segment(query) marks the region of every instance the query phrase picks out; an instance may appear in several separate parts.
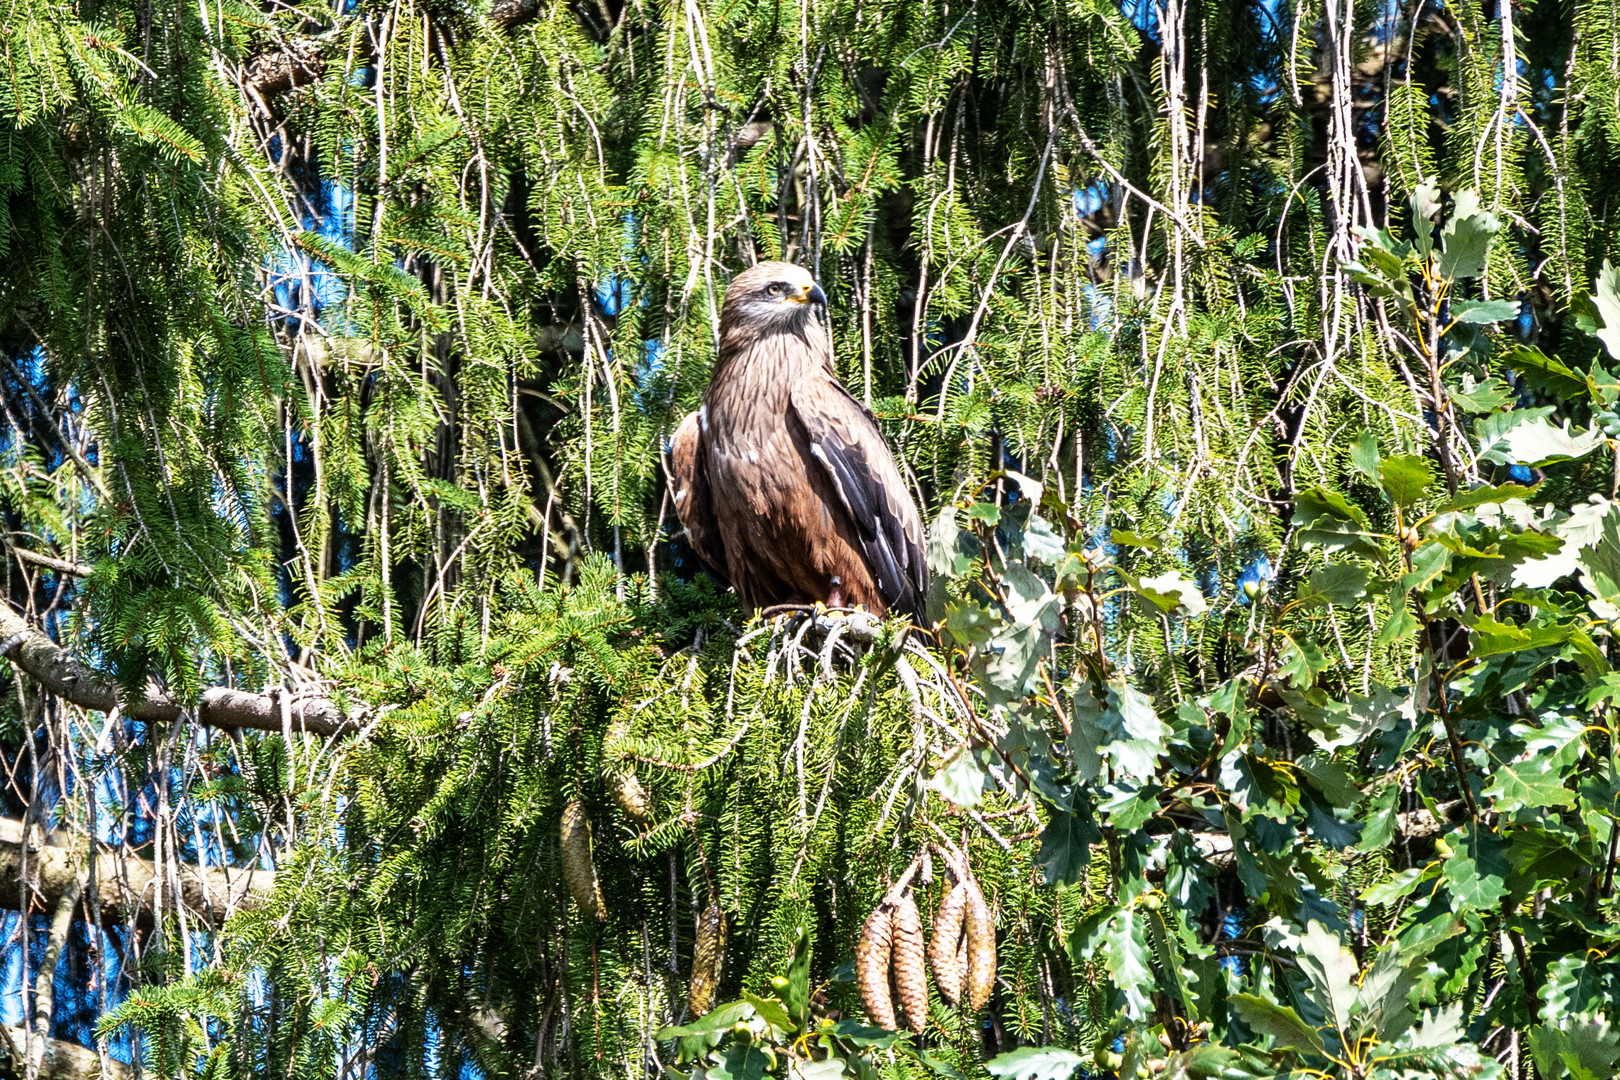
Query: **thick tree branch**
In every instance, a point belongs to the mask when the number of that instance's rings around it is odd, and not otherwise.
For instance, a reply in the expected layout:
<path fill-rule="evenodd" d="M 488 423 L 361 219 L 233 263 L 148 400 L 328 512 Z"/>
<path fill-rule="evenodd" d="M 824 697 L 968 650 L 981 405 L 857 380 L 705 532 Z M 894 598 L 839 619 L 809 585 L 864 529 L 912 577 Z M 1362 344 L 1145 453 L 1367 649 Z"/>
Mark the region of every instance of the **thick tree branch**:
<path fill-rule="evenodd" d="M 272 98 L 317 81 L 325 75 L 328 65 L 318 39 L 296 39 L 280 43 L 250 59 L 242 72 L 242 85 L 263 103 Z M 533 20 L 539 12 L 539 0 L 496 0 L 489 13 L 488 19 L 502 32 Z"/>
<path fill-rule="evenodd" d="M 116 681 L 90 668 L 4 605 L 0 603 L 0 651 L 48 691 L 80 707 L 107 712 L 120 705 L 120 689 Z M 195 711 L 201 723 L 223 728 L 305 732 L 325 736 L 349 734 L 359 729 L 357 720 L 345 717 L 337 703 L 319 696 L 258 694 L 222 687 L 204 689 Z M 171 722 L 180 718 L 182 707 L 163 688 L 148 684 L 144 701 L 125 713 L 143 721 Z"/>
<path fill-rule="evenodd" d="M 261 54 L 250 61 L 244 73 L 244 83 L 263 99 L 283 93 L 318 80 L 325 72 L 326 62 L 313 43 L 295 41 L 284 46 Z"/>
<path fill-rule="evenodd" d="M 538 0 L 497 0 L 489 12 L 490 21 L 504 31 L 532 20 L 538 12 Z"/>
<path fill-rule="evenodd" d="M 52 1039 L 47 1042 L 38 1074 L 38 1080 L 90 1080 L 103 1074 L 101 1061 L 97 1052 L 69 1041 Z M 24 1060 L 21 1050 L 28 1036 L 23 1028 L 6 1025 L 0 1027 L 0 1070 L 5 1070 L 4 1075 L 23 1075 Z M 120 1080 L 134 1077 L 134 1070 L 118 1061 L 110 1061 L 110 1072 L 105 1076 Z"/>
<path fill-rule="evenodd" d="M 54 994 L 57 968 L 65 952 L 65 947 L 85 879 L 76 873 L 57 901 L 44 954 L 35 979 L 35 1013 L 33 1037 L 28 1045 L 29 1059 L 27 1074 L 31 1079 L 40 1077 L 45 1056 L 51 1047 L 49 1032 L 55 1001 Z"/>
<path fill-rule="evenodd" d="M 234 910 L 254 907 L 273 886 L 274 871 L 208 867 L 180 866 L 180 896 L 188 908 L 222 923 Z M 98 896 L 104 918 L 122 922 L 128 911 L 144 912 L 147 919 L 159 884 L 158 871 L 149 860 L 134 858 L 118 860 L 111 847 L 99 847 Z M 87 858 L 84 851 L 49 843 L 28 849 L 29 869 L 41 904 L 51 909 L 83 887 Z M 23 822 L 0 817 L 0 880 L 16 884 L 22 871 Z"/>
<path fill-rule="evenodd" d="M 88 576 L 93 572 L 90 566 L 56 558 L 13 545 L 8 539 L 7 543 L 13 555 L 23 562 L 43 567 L 61 573 L 81 577 Z"/>

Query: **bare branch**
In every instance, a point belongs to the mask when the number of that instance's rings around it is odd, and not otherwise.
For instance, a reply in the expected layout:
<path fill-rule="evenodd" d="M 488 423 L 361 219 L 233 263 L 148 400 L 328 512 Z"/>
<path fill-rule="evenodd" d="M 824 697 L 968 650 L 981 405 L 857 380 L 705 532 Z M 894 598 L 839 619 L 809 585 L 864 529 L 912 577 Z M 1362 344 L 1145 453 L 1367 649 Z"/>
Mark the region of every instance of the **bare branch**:
<path fill-rule="evenodd" d="M 106 1073 L 97 1052 L 69 1041 L 52 1039 L 45 1044 L 37 1080 L 94 1080 L 97 1076 L 117 1080 L 131 1080 L 135 1074 L 129 1066 L 110 1059 Z M 25 1028 L 0 1024 L 0 1070 L 5 1070 L 5 1075 L 20 1075 L 24 1063 L 20 1048 L 28 1037 Z"/>
<path fill-rule="evenodd" d="M 274 885 L 274 871 L 182 865 L 179 875 L 182 900 L 188 908 L 222 923 L 234 910 L 255 907 Z M 120 921 L 132 910 L 147 919 L 161 878 L 151 861 L 137 858 L 124 858 L 121 873 L 98 874 L 98 897 L 104 918 Z M 82 888 L 89 852 L 52 843 L 37 846 L 37 836 L 27 855 L 37 898 L 47 907 L 58 904 Z M 9 818 L 0 818 L 0 881 L 17 882 L 22 870 L 23 822 Z M 102 844 L 98 849 L 103 867 L 113 866 L 114 850 Z"/>
<path fill-rule="evenodd" d="M 40 683 L 46 690 L 80 707 L 106 712 L 120 705 L 120 688 L 113 679 L 94 670 L 54 642 L 5 605 L 0 605 L 0 653 Z M 346 717 L 335 701 L 317 696 L 261 694 L 214 686 L 202 692 L 195 712 L 200 723 L 220 728 L 274 731 L 289 729 L 324 736 L 351 734 L 360 728 L 357 719 Z M 149 683 L 144 702 L 126 710 L 126 715 L 145 721 L 170 722 L 180 719 L 182 707 L 165 689 Z"/>
<path fill-rule="evenodd" d="M 65 946 L 85 880 L 85 876 L 75 873 L 58 899 L 47 939 L 47 944 L 35 980 L 35 1016 L 33 1033 L 28 1045 L 28 1065 L 26 1073 L 29 1080 L 37 1080 L 41 1076 L 44 1059 L 51 1046 L 49 1032 L 54 1006 L 54 992 L 57 968 L 65 952 Z"/>
<path fill-rule="evenodd" d="M 22 562 L 35 565 L 61 573 L 81 577 L 90 576 L 93 568 L 87 565 L 56 558 L 16 546 L 8 539 L 7 544 L 14 556 Z"/>
<path fill-rule="evenodd" d="M 308 42 L 294 41 L 274 50 L 260 54 L 249 62 L 245 74 L 245 83 L 262 98 L 268 98 L 316 81 L 325 73 L 326 62 L 314 45 Z"/>

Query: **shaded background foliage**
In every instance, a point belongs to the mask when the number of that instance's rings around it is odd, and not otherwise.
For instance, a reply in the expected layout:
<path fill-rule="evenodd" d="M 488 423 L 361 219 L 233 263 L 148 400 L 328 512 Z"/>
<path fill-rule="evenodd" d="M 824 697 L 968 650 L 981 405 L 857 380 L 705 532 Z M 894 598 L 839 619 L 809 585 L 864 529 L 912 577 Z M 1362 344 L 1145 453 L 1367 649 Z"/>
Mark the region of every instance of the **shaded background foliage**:
<path fill-rule="evenodd" d="M 1290 526 L 1345 510 L 1312 490 L 1347 492 L 1392 532 L 1387 484 L 1351 452 L 1363 430 L 1387 456 L 1424 455 L 1454 490 L 1517 478 L 1567 510 L 1612 488 L 1609 449 L 1553 468 L 1481 459 L 1456 394 L 1491 411 L 1553 403 L 1581 428 L 1601 423 L 1602 395 L 1574 391 L 1601 353 L 1577 318 L 1610 246 L 1620 95 L 1614 4 L 1280 3 L 537 3 L 19 3 L 0 29 L 0 333 L 7 599 L 137 695 L 150 677 L 188 704 L 208 685 L 321 693 L 372 711 L 361 740 L 221 730 L 89 713 L 12 678 L 9 811 L 64 836 L 99 836 L 112 860 L 275 869 L 275 894 L 226 929 L 176 910 L 177 877 L 117 925 L 81 931 L 117 974 L 56 994 L 55 1033 L 84 1040 L 83 1017 L 123 1000 L 114 1029 L 159 1072 L 642 1074 L 671 1061 L 653 1033 L 682 1019 L 696 917 L 716 899 L 734 924 L 723 987 L 763 992 L 807 923 L 818 985 L 836 974 L 869 907 L 935 828 L 965 835 L 998 911 L 1004 964 L 985 1028 L 940 1012 L 942 1058 L 965 1068 L 1021 1044 L 1141 1048 L 1155 1022 L 1175 1052 L 1198 1040 L 1186 1002 L 1121 975 L 1128 955 L 1168 979 L 1165 942 L 1115 920 L 1101 955 L 1076 928 L 1157 890 L 1123 853 L 1135 828 L 1186 854 L 1186 948 L 1225 942 L 1220 977 L 1260 993 L 1269 968 L 1234 957 L 1304 941 L 1249 933 L 1267 918 L 1341 917 L 1360 951 L 1376 942 L 1358 891 L 1427 858 L 1390 838 L 1356 853 L 1318 817 L 1307 852 L 1222 870 L 1158 827 L 1233 832 L 1170 796 L 1150 814 L 1104 811 L 1095 851 L 1071 795 L 1040 794 L 1042 747 L 1015 761 L 998 733 L 919 721 L 880 650 L 818 681 L 788 683 L 763 646 L 734 651 L 742 619 L 671 532 L 658 461 L 664 438 L 706 385 L 725 280 L 756 257 L 810 265 L 828 290 L 838 372 L 880 418 L 930 517 L 959 502 L 989 549 L 956 548 L 951 671 L 986 673 L 969 602 L 1012 616 L 1019 597 L 971 583 L 1020 561 L 1030 488 L 1002 477 L 1008 467 L 1045 485 L 1056 551 L 1198 586 L 1159 607 L 1066 578 L 1053 552 L 1028 608 L 1060 621 L 1047 700 L 1013 712 L 1060 739 L 1081 684 L 1110 688 L 1126 727 L 1242 680 L 1254 710 L 1254 761 L 1292 763 L 1310 749 L 1304 712 L 1271 685 L 1339 700 L 1427 680 L 1461 623 L 1401 631 L 1404 592 L 1339 590 L 1346 603 L 1304 605 L 1326 554 L 1291 542 Z M 1478 197 L 1501 224 L 1452 299 L 1515 301 L 1515 316 L 1448 330 L 1449 361 L 1400 308 L 1342 267 L 1362 254 L 1361 228 L 1418 236 L 1409 201 L 1428 178 Z M 1511 968 L 1488 912 L 1469 925 L 1477 948 L 1426 1004 L 1467 999 L 1476 1040 L 1523 1072 L 1543 979 Z M 590 807 L 610 914 L 600 927 L 578 917 L 560 884 L 555 821 L 572 797 Z M 1408 745 L 1392 756 L 1339 754 L 1363 787 L 1387 769 L 1425 783 L 1367 791 L 1411 813 L 1456 801 L 1458 764 Z M 965 820 L 928 783 L 964 744 L 1002 754 L 1004 784 Z M 612 777 L 627 768 L 647 784 L 656 813 L 644 829 L 613 808 Z M 1573 384 L 1502 364 L 1512 343 L 1562 358 Z M 1277 1037 L 1219 1010 L 1217 1038 Z M 826 983 L 827 1007 L 858 1012 L 848 980 Z M 1278 826 L 1313 810 L 1282 793 Z M 20 971 L 22 1016 L 38 992 Z"/>

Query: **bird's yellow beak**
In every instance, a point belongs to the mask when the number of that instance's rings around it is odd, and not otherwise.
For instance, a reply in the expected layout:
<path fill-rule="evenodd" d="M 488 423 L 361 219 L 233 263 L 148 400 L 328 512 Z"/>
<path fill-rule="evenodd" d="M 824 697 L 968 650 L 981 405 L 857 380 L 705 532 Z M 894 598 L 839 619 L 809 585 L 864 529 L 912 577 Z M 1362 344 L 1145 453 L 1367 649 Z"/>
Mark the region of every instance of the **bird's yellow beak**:
<path fill-rule="evenodd" d="M 802 294 L 792 295 L 786 298 L 795 302 L 825 305 L 826 297 L 820 286 L 810 282 L 802 286 Z"/>

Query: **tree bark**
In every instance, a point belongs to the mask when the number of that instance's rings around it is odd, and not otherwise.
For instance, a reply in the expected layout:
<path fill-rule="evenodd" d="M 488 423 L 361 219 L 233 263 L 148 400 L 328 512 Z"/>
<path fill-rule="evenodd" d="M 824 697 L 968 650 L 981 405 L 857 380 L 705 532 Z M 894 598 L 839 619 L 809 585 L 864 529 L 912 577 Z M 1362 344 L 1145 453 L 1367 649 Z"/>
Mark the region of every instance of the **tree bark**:
<path fill-rule="evenodd" d="M 181 898 L 189 909 L 221 923 L 235 910 L 254 907 L 273 886 L 274 871 L 181 865 L 180 872 Z M 155 890 L 160 882 L 157 870 L 149 860 L 134 858 L 117 860 L 110 847 L 99 847 L 98 896 L 104 918 L 122 922 L 129 911 L 137 913 L 137 922 L 149 922 Z M 81 887 L 86 868 L 86 853 L 49 843 L 41 847 L 30 847 L 28 854 L 38 899 L 46 909 L 58 905 L 64 896 Z M 22 865 L 23 824 L 16 819 L 0 818 L 0 881 L 18 882 Z M 120 866 L 122 872 L 107 872 Z"/>
<path fill-rule="evenodd" d="M 287 693 L 285 702 L 280 694 L 257 694 L 224 687 L 213 687 L 202 691 L 195 712 L 201 723 L 220 728 L 303 732 L 324 736 L 351 734 L 361 726 L 356 719 L 345 717 L 340 707 L 328 698 Z M 80 707 L 106 712 L 120 705 L 120 688 L 115 680 L 92 669 L 35 628 L 5 605 L 0 603 L 0 652 L 50 692 Z M 149 683 L 143 702 L 125 710 L 128 716 L 145 721 L 171 722 L 181 718 L 182 706 L 163 688 Z"/>
<path fill-rule="evenodd" d="M 55 1003 L 55 988 L 57 969 L 62 959 L 85 878 L 76 874 L 57 901 L 44 954 L 35 979 L 35 1012 L 33 1036 L 28 1043 L 28 1080 L 37 1080 L 42 1075 L 44 1059 L 52 1048 L 49 1032 Z"/>
<path fill-rule="evenodd" d="M 53 1039 L 46 1044 L 38 1075 L 38 1080 L 90 1080 L 103 1075 L 101 1062 L 97 1052 L 69 1041 Z M 23 1071 L 22 1051 L 27 1035 L 22 1027 L 0 1025 L 0 1069 L 8 1070 L 7 1075 L 21 1075 Z M 116 1061 L 110 1061 L 110 1072 L 106 1075 L 117 1080 L 132 1080 L 135 1072 L 128 1066 Z"/>
<path fill-rule="evenodd" d="M 278 95 L 315 81 L 325 73 L 326 61 L 313 43 L 295 41 L 283 47 L 260 54 L 247 64 L 244 82 L 262 98 Z"/>
<path fill-rule="evenodd" d="M 321 50 L 321 43 L 306 39 L 289 41 L 263 52 L 248 61 L 243 71 L 243 85 L 258 97 L 262 102 L 319 80 L 326 73 L 327 61 Z M 489 12 L 489 21 L 503 32 L 533 20 L 539 12 L 539 0 L 497 0 Z"/>
<path fill-rule="evenodd" d="M 504 31 L 533 20 L 538 12 L 538 0 L 497 0 L 489 12 L 489 20 Z"/>

